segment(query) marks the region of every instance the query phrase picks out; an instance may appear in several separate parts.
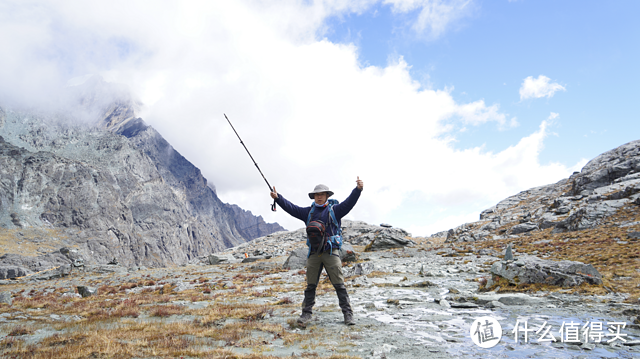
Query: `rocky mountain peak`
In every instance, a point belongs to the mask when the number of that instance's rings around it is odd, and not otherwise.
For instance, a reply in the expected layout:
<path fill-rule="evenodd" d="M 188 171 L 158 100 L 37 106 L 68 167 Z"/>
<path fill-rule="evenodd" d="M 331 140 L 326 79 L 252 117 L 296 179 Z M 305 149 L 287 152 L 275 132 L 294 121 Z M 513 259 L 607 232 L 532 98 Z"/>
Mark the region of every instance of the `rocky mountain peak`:
<path fill-rule="evenodd" d="M 0 108 L 0 226 L 4 234 L 0 240 L 34 244 L 54 243 L 57 247 L 30 253 L 10 246 L 4 248 L 5 255 L 0 257 L 0 264 L 23 266 L 26 271 L 38 270 L 64 262 L 66 258 L 55 255 L 61 246 L 76 248 L 87 261 L 106 264 L 116 256 L 123 265 L 161 266 L 186 263 L 196 257 L 209 254 L 284 229 L 276 223 L 270 224 L 246 211 L 221 201 L 199 169 L 180 154 L 154 129 L 136 115 L 139 104 L 121 88 L 115 87 L 98 78 L 66 90 L 78 96 L 77 106 L 66 111 L 52 113 Z M 30 257 L 40 258 L 39 266 Z"/>
<path fill-rule="evenodd" d="M 107 82 L 101 76 L 95 75 L 88 75 L 66 88 L 63 95 L 67 108 L 73 111 L 75 115 L 87 120 L 93 126 L 114 132 L 119 127 L 130 120 L 136 118 L 143 104 L 140 100 L 136 99 L 127 87 L 121 84 Z"/>
<path fill-rule="evenodd" d="M 581 172 L 572 177 L 572 186 L 570 194 L 574 196 L 582 195 L 587 196 L 593 194 L 596 189 L 609 186 L 615 183 L 619 183 L 632 180 L 639 176 L 640 166 L 640 140 L 636 140 L 628 143 L 606 152 L 589 161 L 584 167 Z"/>
<path fill-rule="evenodd" d="M 636 140 L 601 154 L 587 163 L 582 170 L 554 184 L 533 188 L 509 197 L 490 208 L 481 212 L 480 221 L 461 225 L 448 231 L 437 233 L 433 237 L 447 237 L 448 242 L 471 242 L 483 239 L 501 239 L 551 228 L 554 233 L 589 229 L 600 226 L 610 217 L 623 208 L 640 205 L 640 140 Z"/>

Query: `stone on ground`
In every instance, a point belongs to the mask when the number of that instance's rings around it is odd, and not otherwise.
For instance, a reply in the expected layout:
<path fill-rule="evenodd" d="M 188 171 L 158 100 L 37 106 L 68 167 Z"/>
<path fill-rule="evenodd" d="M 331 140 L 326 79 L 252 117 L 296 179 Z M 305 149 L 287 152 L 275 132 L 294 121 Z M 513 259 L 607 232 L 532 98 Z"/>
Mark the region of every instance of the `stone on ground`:
<path fill-rule="evenodd" d="M 236 261 L 235 257 L 231 254 L 213 254 L 208 257 L 209 264 L 213 265 L 234 263 Z"/>
<path fill-rule="evenodd" d="M 303 269 L 306 265 L 307 256 L 309 251 L 307 247 L 302 247 L 292 251 L 287 259 L 284 263 L 283 268 L 288 269 Z"/>
<path fill-rule="evenodd" d="M 0 266 L 0 279 L 8 279 L 20 277 L 24 276 L 28 274 L 33 273 L 31 271 L 22 267 L 18 266 Z"/>
<path fill-rule="evenodd" d="M 513 260 L 513 256 L 511 244 L 509 244 L 506 249 L 505 252 L 504 259 L 505 261 L 512 260 Z"/>
<path fill-rule="evenodd" d="M 253 256 L 247 257 L 242 260 L 242 263 L 249 263 L 264 259 L 269 259 L 273 256 L 267 255 L 263 256 Z"/>
<path fill-rule="evenodd" d="M 83 297 L 87 297 L 92 296 L 97 294 L 97 289 L 92 287 L 84 286 L 78 286 L 77 289 L 78 289 L 78 293 Z"/>
<path fill-rule="evenodd" d="M 500 261 L 493 264 L 491 268 L 491 273 L 495 275 L 506 279 L 513 284 L 526 284 L 541 283 L 558 286 L 567 287 L 577 286 L 583 283 L 601 285 L 602 281 L 600 273 L 590 264 L 585 264 L 581 262 L 564 260 L 562 261 L 556 261 L 544 260 L 534 256 L 523 256 L 515 262 L 509 261 Z"/>
<path fill-rule="evenodd" d="M 342 262 L 352 262 L 357 260 L 356 256 L 356 252 L 351 244 L 344 242 L 340 250 L 340 257 Z"/>
<path fill-rule="evenodd" d="M 415 242 L 411 240 L 406 238 L 401 231 L 398 231 L 392 228 L 381 230 L 375 234 L 373 239 L 365 249 L 365 251 L 374 251 L 390 249 L 397 248 L 410 247 L 415 245 Z"/>
<path fill-rule="evenodd" d="M 5 292 L 0 292 L 0 303 L 5 303 L 11 305 L 12 303 L 12 293 L 8 291 L 3 291 Z"/>

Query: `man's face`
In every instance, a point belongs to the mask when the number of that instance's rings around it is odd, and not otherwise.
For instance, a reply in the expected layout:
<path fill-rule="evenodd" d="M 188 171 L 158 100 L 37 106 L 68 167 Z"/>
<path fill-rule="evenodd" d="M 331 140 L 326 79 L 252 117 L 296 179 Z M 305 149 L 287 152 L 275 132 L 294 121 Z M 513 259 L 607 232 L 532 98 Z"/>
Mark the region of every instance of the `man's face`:
<path fill-rule="evenodd" d="M 324 205 L 324 204 L 327 200 L 327 194 L 326 192 L 323 192 L 319 193 L 315 193 L 314 196 L 315 203 L 319 205 Z"/>

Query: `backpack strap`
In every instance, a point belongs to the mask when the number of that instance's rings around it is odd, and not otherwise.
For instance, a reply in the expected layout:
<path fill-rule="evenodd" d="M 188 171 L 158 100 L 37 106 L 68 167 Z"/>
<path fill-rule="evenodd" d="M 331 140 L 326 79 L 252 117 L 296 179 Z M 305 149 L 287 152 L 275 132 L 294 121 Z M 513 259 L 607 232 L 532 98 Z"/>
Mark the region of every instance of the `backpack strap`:
<path fill-rule="evenodd" d="M 339 225 L 334 213 L 333 209 L 333 205 L 338 203 L 334 200 L 336 202 L 330 201 L 328 205 L 329 207 L 329 216 L 330 222 L 333 222 L 333 224 L 337 229 L 335 235 L 342 237 L 342 229 Z M 333 248 L 333 245 L 330 240 L 329 242 L 331 247 L 330 254 L 331 256 Z M 341 245 L 341 243 L 337 248 L 339 249 Z"/>
<path fill-rule="evenodd" d="M 329 203 L 329 211 L 331 222 L 333 222 L 334 226 L 337 228 L 336 235 L 342 235 L 342 230 L 340 226 L 339 227 L 338 222 L 335 216 L 335 214 L 333 210 L 333 204 L 331 203 Z"/>
<path fill-rule="evenodd" d="M 315 207 L 316 206 L 312 203 L 310 211 L 306 222 L 306 226 L 308 226 L 311 221 L 312 215 L 314 211 Z M 306 245 L 307 245 L 309 249 L 307 258 L 309 258 L 311 253 L 311 245 L 309 241 L 309 238 L 307 237 Z"/>
<path fill-rule="evenodd" d="M 310 211 L 308 215 L 307 221 L 306 222 L 307 227 L 311 221 L 312 215 L 314 211 L 315 207 L 314 203 L 312 203 Z"/>

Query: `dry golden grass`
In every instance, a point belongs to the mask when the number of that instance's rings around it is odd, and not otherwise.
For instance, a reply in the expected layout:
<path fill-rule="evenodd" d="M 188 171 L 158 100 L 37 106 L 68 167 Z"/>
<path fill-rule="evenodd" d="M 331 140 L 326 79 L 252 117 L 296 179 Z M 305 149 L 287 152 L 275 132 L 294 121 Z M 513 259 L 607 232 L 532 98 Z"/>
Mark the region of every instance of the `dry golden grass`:
<path fill-rule="evenodd" d="M 189 356 L 202 357 L 215 354 L 214 350 L 200 348 L 204 345 L 211 344 L 209 340 L 204 340 L 192 337 L 195 333 L 203 337 L 212 338 L 220 333 L 213 333 L 208 329 L 182 323 L 166 323 L 159 325 L 151 323 L 122 322 L 117 325 L 105 329 L 98 326 L 87 326 L 81 331 L 70 332 L 54 335 L 43 340 L 37 345 L 17 345 L 4 351 L 5 357 L 15 356 L 22 358 L 86 358 L 90 357 L 107 358 L 156 357 L 172 357 Z"/>
<path fill-rule="evenodd" d="M 553 234 L 550 229 L 523 236 L 518 239 L 490 240 L 474 243 L 477 248 L 490 248 L 502 253 L 509 243 L 520 253 L 534 254 L 540 257 L 555 260 L 571 260 L 591 264 L 599 271 L 603 278 L 603 286 L 584 285 L 570 290 L 574 292 L 588 294 L 605 294 L 610 291 L 626 293 L 630 294 L 630 301 L 636 302 L 640 296 L 640 240 L 627 238 L 628 230 L 640 231 L 640 226 L 620 228 L 618 223 L 640 221 L 640 213 L 635 205 L 630 205 L 620 210 L 613 216 L 607 219 L 604 225 L 595 229 Z M 542 285 L 528 285 L 515 288 L 508 286 L 506 290 L 560 290 L 563 288 L 553 288 Z M 533 243 L 545 240 L 547 243 Z"/>
<path fill-rule="evenodd" d="M 367 277 L 371 278 L 380 277 L 385 277 L 394 275 L 394 274 L 389 272 L 375 271 L 370 272 L 372 273 L 367 274 Z"/>
<path fill-rule="evenodd" d="M 20 229 L 10 229 L 0 228 L 0 255 L 8 254 L 20 254 L 26 256 L 36 256 L 43 252 L 49 252 L 54 251 L 65 245 L 61 242 L 68 237 L 61 231 L 54 229 L 38 229 L 34 228 Z"/>
<path fill-rule="evenodd" d="M 434 237 L 436 238 L 432 238 L 431 241 L 430 245 L 432 246 L 436 246 L 444 244 L 446 240 L 446 237 Z"/>
<path fill-rule="evenodd" d="M 160 305 L 156 306 L 150 310 L 149 315 L 153 317 L 168 317 L 174 315 L 179 315 L 184 313 L 186 309 L 182 306 L 176 305 Z"/>
<path fill-rule="evenodd" d="M 191 311 L 189 313 L 200 317 L 199 321 L 202 325 L 207 326 L 216 325 L 220 322 L 229 318 L 236 319 L 255 320 L 264 318 L 267 314 L 271 314 L 274 310 L 270 305 L 247 304 L 221 304 L 211 305 L 205 308 Z"/>
<path fill-rule="evenodd" d="M 435 237 L 431 238 L 419 237 L 410 238 L 415 242 L 418 247 L 427 247 L 431 246 L 435 244 L 439 244 L 443 243 L 446 239 L 446 237 Z"/>
<path fill-rule="evenodd" d="M 287 345 L 310 339 L 312 334 L 288 332 L 281 324 L 267 323 L 262 319 L 273 315 L 275 305 L 237 304 L 213 304 L 204 309 L 190 310 L 178 305 L 158 305 L 154 300 L 165 296 L 158 293 L 124 300 L 104 300 L 113 295 L 75 299 L 65 305 L 57 303 L 52 296 L 41 296 L 36 300 L 16 298 L 14 312 L 36 308 L 48 313 L 49 302 L 54 302 L 59 314 L 69 311 L 80 312 L 84 319 L 75 323 L 56 323 L 51 328 L 62 332 L 44 339 L 37 344 L 27 345 L 20 337 L 31 333 L 45 324 L 19 325 L 5 329 L 11 337 L 0 341 L 0 347 L 3 357 L 30 358 L 91 358 L 178 357 L 184 356 L 204 358 L 226 357 L 231 358 L 270 358 L 260 353 L 266 350 L 270 340 L 280 339 Z M 199 319 L 161 323 L 135 320 L 140 310 L 147 311 L 149 315 L 162 318 L 182 314 L 194 316 Z M 227 346 L 250 348 L 257 353 L 248 355 L 214 349 L 221 341 Z M 265 334 L 256 336 L 256 332 Z M 279 308 L 287 307 L 280 304 Z"/>

